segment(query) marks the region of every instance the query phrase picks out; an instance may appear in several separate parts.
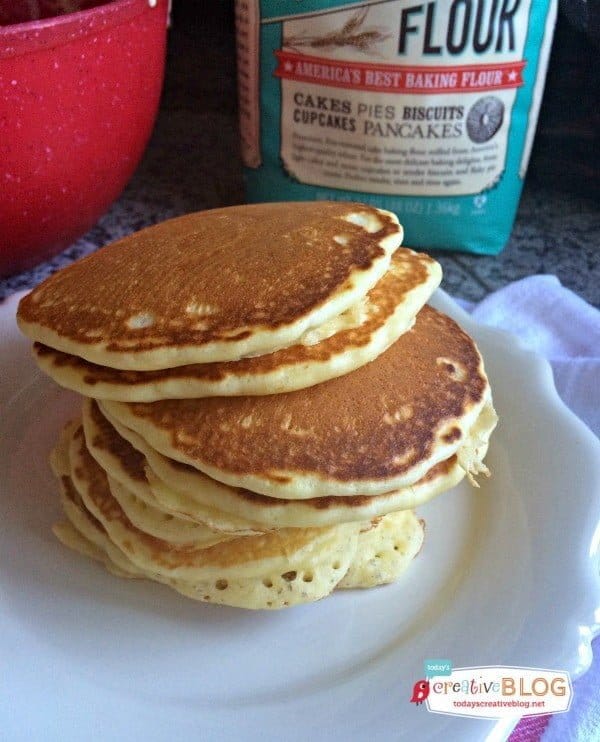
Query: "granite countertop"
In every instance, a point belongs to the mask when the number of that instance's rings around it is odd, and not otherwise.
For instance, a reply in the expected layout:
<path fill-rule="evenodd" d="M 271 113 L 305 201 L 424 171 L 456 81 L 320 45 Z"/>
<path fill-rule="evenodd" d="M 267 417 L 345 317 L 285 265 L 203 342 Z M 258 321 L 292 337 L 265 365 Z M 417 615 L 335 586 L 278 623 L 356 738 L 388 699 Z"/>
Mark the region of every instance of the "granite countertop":
<path fill-rule="evenodd" d="M 238 153 L 234 39 L 231 9 L 227 3 L 211 4 L 211 13 L 201 12 L 200 3 L 175 6 L 174 26 L 171 31 L 165 85 L 158 121 L 144 159 L 122 196 L 87 234 L 54 259 L 33 270 L 0 281 L 0 300 L 16 291 L 31 287 L 61 266 L 141 227 L 190 211 L 240 203 L 244 200 L 241 163 Z M 586 151 L 597 135 L 597 122 L 583 114 L 576 122 L 579 138 L 565 137 L 555 112 L 565 110 L 564 97 L 555 92 L 569 47 L 569 39 L 554 49 L 541 125 L 514 228 L 508 246 L 499 256 L 489 257 L 435 251 L 444 269 L 443 288 L 454 296 L 476 301 L 509 282 L 532 274 L 547 273 L 556 274 L 563 283 L 596 306 L 600 306 L 600 227 L 598 204 L 597 174 Z M 557 38 L 571 33 L 559 26 Z M 597 74 L 590 66 L 581 75 Z M 580 83 L 589 88 L 589 79 Z M 579 48 L 577 39 L 570 44 Z"/>

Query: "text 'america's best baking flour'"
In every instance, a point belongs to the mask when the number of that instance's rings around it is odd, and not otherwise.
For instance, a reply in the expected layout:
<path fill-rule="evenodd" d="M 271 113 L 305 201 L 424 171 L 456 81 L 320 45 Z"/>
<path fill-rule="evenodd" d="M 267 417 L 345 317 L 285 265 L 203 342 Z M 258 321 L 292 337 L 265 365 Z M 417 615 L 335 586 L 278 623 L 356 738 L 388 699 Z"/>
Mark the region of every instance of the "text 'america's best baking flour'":
<path fill-rule="evenodd" d="M 533 139 L 556 16 L 556 0 L 438 0 L 418 3 L 411 0 L 236 0 L 241 135 L 249 201 L 328 199 L 363 201 L 398 213 L 405 230 L 405 244 L 428 248 L 460 249 L 485 254 L 497 254 L 507 242 L 515 215 Z"/>

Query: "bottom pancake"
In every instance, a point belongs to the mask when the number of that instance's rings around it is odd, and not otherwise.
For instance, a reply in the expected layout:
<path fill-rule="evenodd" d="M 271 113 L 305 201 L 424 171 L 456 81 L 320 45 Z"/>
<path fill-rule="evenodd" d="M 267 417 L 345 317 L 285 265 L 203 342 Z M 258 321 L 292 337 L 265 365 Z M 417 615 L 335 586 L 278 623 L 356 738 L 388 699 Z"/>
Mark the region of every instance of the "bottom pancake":
<path fill-rule="evenodd" d="M 342 588 L 367 588 L 394 582 L 408 567 L 421 548 L 424 540 L 424 522 L 419 520 L 411 510 L 404 510 L 375 519 L 372 528 L 362 531 L 359 535 L 357 552 L 346 574 L 337 587 Z"/>
<path fill-rule="evenodd" d="M 147 577 L 169 585 L 180 592 L 201 600 L 249 608 L 278 608 L 317 600 L 329 594 L 345 574 L 355 553 L 360 524 L 348 524 L 326 529 L 285 529 L 265 535 L 240 537 L 204 548 L 182 548 L 144 533 L 131 524 L 110 491 L 107 476 L 87 451 L 81 429 L 77 428 L 72 434 L 69 449 L 71 480 L 67 485 L 65 476 L 61 477 L 63 492 L 67 491 L 67 502 L 62 502 L 67 516 L 81 535 L 105 550 L 112 566 L 129 576 Z"/>
<path fill-rule="evenodd" d="M 67 428 L 52 456 L 53 469 L 60 482 L 62 507 L 69 521 L 56 524 L 54 533 L 64 545 L 104 564 L 109 571 L 120 577 L 151 579 L 167 585 L 184 595 L 202 601 L 253 609 L 275 609 L 314 601 L 326 596 L 336 587 L 367 587 L 391 581 L 399 575 L 418 551 L 422 540 L 422 525 L 410 511 L 389 515 L 364 525 L 359 534 L 360 524 L 344 524 L 328 529 L 311 529 L 318 534 L 294 552 L 294 543 L 305 538 L 307 529 L 297 529 L 296 539 L 281 534 L 242 537 L 205 549 L 204 567 L 212 566 L 206 579 L 178 578 L 177 557 L 192 564 L 197 560 L 192 553 L 173 547 L 169 560 L 140 560 L 140 553 L 133 554 L 127 544 L 111 537 L 109 513 L 114 515 L 120 507 L 111 495 L 106 476 L 89 454 L 84 454 L 85 445 L 80 426 L 74 425 Z M 216 556 L 214 551 L 232 549 L 234 563 L 243 555 L 252 555 L 255 563 L 249 573 L 243 560 L 238 571 L 232 566 L 217 568 L 208 555 Z M 269 569 L 273 561 L 273 537 L 278 537 L 285 559 L 285 571 Z M 143 534 L 129 523 L 129 540 L 143 539 Z M 266 553 L 265 568 L 261 567 L 261 546 Z M 247 542 L 244 549 L 234 542 Z M 75 487 L 72 477 L 78 480 Z"/>

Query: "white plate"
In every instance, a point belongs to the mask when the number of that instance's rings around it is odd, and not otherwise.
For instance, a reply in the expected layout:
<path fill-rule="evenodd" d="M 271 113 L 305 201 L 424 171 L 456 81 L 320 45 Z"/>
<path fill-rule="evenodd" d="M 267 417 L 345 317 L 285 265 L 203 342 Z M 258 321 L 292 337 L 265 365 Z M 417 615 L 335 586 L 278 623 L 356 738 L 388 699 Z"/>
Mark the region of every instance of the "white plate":
<path fill-rule="evenodd" d="M 548 365 L 504 333 L 475 325 L 440 291 L 433 303 L 458 319 L 475 337 L 485 357 L 501 422 L 492 440 L 488 461 L 494 477 L 478 491 L 465 484 L 420 509 L 427 522 L 426 545 L 403 581 L 381 589 L 339 593 L 319 603 L 279 612 L 251 612 L 194 603 L 157 584 L 119 580 L 58 544 L 49 529 L 60 515 L 54 485 L 45 459 L 62 423 L 76 408 L 76 399 L 39 374 L 14 324 L 15 298 L 0 309 L 0 400 L 4 400 L 0 422 L 0 728 L 9 740 L 273 740 L 475 740 L 504 738 L 514 724 L 437 715 L 408 702 L 414 682 L 422 677 L 425 658 L 449 658 L 455 666 L 499 664 L 566 669 L 576 678 L 591 662 L 590 640 L 600 628 L 600 589 L 597 577 L 600 500 L 600 444 L 557 398 Z"/>

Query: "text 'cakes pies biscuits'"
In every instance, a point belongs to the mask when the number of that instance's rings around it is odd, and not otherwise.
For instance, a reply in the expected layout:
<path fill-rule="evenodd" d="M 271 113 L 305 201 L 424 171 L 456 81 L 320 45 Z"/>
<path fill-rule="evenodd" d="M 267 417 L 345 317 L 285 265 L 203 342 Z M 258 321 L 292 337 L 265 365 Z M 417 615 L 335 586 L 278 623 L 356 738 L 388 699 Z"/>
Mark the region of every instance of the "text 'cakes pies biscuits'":
<path fill-rule="evenodd" d="M 211 478 L 269 496 L 295 500 L 321 496 L 378 495 L 416 483 L 434 465 L 460 453 L 465 445 L 470 448 L 469 435 L 482 413 L 491 418 L 485 407 L 491 405 L 489 385 L 480 355 L 472 339 L 451 319 L 426 305 L 419 314 L 414 326 L 373 362 L 349 374 L 297 392 L 258 397 L 229 397 L 186 400 L 167 400 L 151 403 L 126 403 L 104 400 L 99 405 L 109 416 L 136 433 L 161 454 L 201 470 Z"/>
<path fill-rule="evenodd" d="M 401 335 L 411 327 L 417 314 L 441 281 L 441 269 L 438 263 L 428 256 L 400 247 L 393 255 L 389 269 L 362 300 L 328 322 L 304 334 L 301 342 L 271 353 L 239 360 L 188 365 L 152 371 L 125 371 L 91 363 L 78 356 L 62 352 L 38 343 L 33 344 L 37 364 L 58 383 L 86 396 L 102 399 L 149 402 L 161 399 L 219 396 L 263 395 L 297 390 L 343 375 L 373 360 Z"/>
<path fill-rule="evenodd" d="M 19 303 L 18 324 L 33 341 L 37 365 L 60 384 L 83 395 L 81 415 L 64 428 L 50 458 L 66 520 L 54 525 L 55 536 L 66 546 L 102 564 L 116 576 L 157 581 L 194 600 L 250 609 L 277 609 L 320 600 L 337 589 L 368 588 L 399 580 L 422 549 L 425 524 L 412 509 L 487 470 L 483 462 L 497 420 L 482 359 L 473 340 L 450 318 L 425 305 L 442 278 L 438 262 L 400 245 L 403 231 L 394 214 L 361 204 L 317 202 L 240 206 L 187 215 L 144 230 L 103 249 L 49 278 Z"/>
<path fill-rule="evenodd" d="M 116 242 L 53 275 L 21 301 L 18 312 L 18 325 L 28 337 L 51 347 L 112 368 L 146 371 L 203 362 L 235 361 L 248 356 L 265 354 L 293 344 L 305 333 L 339 315 L 361 300 L 388 270 L 392 256 L 402 241 L 402 230 L 395 215 L 366 205 L 326 202 L 315 204 L 262 204 L 213 210 L 171 219 Z"/>

